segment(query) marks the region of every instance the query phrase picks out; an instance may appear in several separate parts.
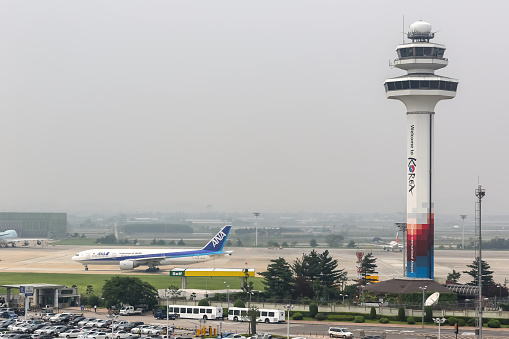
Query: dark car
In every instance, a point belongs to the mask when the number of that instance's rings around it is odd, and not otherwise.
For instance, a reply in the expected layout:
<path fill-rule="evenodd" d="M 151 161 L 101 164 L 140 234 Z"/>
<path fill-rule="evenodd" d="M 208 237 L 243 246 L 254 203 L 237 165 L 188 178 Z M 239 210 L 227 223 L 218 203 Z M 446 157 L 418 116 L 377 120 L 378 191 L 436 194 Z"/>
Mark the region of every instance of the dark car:
<path fill-rule="evenodd" d="M 68 323 L 71 325 L 77 325 L 78 323 L 79 322 L 85 319 L 85 317 L 81 316 L 76 316 L 78 317 L 74 317 L 74 319 L 70 320 Z"/>
<path fill-rule="evenodd" d="M 175 320 L 177 317 L 178 319 L 178 314 L 172 314 L 174 313 L 167 314 L 166 311 L 161 310 L 154 312 L 154 317 L 159 320 L 166 319 L 166 315 L 168 315 L 168 319 L 173 320 Z"/>
<path fill-rule="evenodd" d="M 28 334 L 18 334 L 16 335 L 11 337 L 11 339 L 32 339 L 32 337 Z"/>

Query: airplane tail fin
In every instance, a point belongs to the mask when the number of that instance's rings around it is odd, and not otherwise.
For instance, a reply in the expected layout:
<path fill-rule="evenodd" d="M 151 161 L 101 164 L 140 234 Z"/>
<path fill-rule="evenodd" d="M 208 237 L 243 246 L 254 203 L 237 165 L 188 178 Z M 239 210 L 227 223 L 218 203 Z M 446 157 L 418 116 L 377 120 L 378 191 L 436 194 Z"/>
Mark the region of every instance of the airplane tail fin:
<path fill-rule="evenodd" d="M 396 237 L 396 243 L 399 244 L 399 232 L 397 232 Z"/>
<path fill-rule="evenodd" d="M 227 225 L 220 230 L 203 248 L 203 250 L 205 250 L 215 252 L 221 252 L 223 249 L 225 243 L 230 231 L 232 226 L 231 225 Z"/>

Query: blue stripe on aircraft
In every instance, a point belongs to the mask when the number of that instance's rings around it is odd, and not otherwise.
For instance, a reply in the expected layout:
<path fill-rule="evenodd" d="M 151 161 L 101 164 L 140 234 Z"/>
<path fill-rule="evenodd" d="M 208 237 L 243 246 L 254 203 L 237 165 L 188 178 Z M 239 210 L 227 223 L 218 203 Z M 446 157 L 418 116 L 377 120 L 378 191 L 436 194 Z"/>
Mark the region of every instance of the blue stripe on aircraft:
<path fill-rule="evenodd" d="M 186 257 L 203 255 L 207 255 L 226 254 L 227 252 L 208 251 L 200 250 L 194 251 L 163 253 L 157 253 L 141 255 L 122 256 L 122 257 L 117 256 L 115 257 L 90 258 L 84 259 L 87 261 L 110 261 L 114 260 L 116 261 L 140 259 L 165 259 L 179 257 Z"/>

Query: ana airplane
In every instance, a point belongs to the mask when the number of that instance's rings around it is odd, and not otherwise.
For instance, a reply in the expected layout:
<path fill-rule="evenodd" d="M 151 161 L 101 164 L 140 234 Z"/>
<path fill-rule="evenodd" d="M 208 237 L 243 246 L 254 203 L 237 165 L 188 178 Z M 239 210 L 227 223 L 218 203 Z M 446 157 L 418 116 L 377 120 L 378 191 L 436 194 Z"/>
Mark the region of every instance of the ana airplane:
<path fill-rule="evenodd" d="M 401 251 L 403 250 L 403 245 L 399 243 L 399 232 L 397 232 L 396 237 L 396 241 L 392 241 L 388 244 L 384 245 L 382 245 L 383 250 L 389 251 L 393 250 L 392 251 L 396 250 Z"/>
<path fill-rule="evenodd" d="M 12 247 L 16 247 L 19 243 L 23 246 L 29 246 L 31 242 L 36 244 L 39 245 L 43 245 L 44 242 L 48 240 L 49 239 L 24 239 L 18 238 L 18 233 L 14 230 L 5 230 L 7 231 L 0 232 L 0 247 L 6 247 L 10 244 Z"/>
<path fill-rule="evenodd" d="M 224 227 L 201 249 L 124 249 L 120 248 L 110 249 L 94 249 L 80 252 L 73 256 L 71 259 L 84 265 L 86 270 L 88 270 L 88 265 L 119 265 L 121 270 L 132 270 L 139 266 L 148 266 L 147 272 L 159 271 L 159 265 L 186 265 L 210 260 L 222 255 L 231 255 L 232 251 L 222 251 L 231 228 L 229 225 Z"/>

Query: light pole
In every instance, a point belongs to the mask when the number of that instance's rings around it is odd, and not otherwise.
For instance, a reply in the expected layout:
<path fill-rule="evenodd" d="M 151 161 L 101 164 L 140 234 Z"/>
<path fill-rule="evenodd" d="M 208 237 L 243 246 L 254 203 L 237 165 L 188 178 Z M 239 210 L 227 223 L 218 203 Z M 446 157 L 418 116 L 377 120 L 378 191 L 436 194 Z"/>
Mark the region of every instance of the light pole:
<path fill-rule="evenodd" d="M 344 306 L 345 301 L 345 297 L 348 297 L 348 295 L 342 294 L 339 295 L 342 296 L 342 305 Z"/>
<path fill-rule="evenodd" d="M 427 288 L 427 286 L 423 286 L 425 287 L 419 287 L 419 289 L 421 289 L 423 294 L 422 299 L 422 305 L 423 309 L 422 316 L 422 328 L 424 328 L 424 324 L 425 310 L 425 295 Z"/>
<path fill-rule="evenodd" d="M 227 303 L 228 309 L 230 304 L 229 295 L 229 289 L 230 285 L 225 286 L 227 287 Z M 226 281 L 223 283 L 226 284 Z"/>
<path fill-rule="evenodd" d="M 475 191 L 475 194 L 478 199 L 478 202 L 476 202 L 476 223 L 478 234 L 478 244 L 479 248 L 478 263 L 478 284 L 479 291 L 478 299 L 479 297 L 478 314 L 478 338 L 482 339 L 482 315 L 483 311 L 482 288 L 482 244 L 481 209 L 482 199 L 485 195 L 485 191 L 480 184 Z"/>
<path fill-rule="evenodd" d="M 167 289 L 165 290 L 167 302 L 166 319 L 166 338 L 168 339 L 169 337 L 169 289 Z"/>
<path fill-rule="evenodd" d="M 287 339 L 289 339 L 289 334 L 290 322 L 290 318 L 289 314 L 290 310 L 294 308 L 294 305 L 286 304 L 288 305 L 283 305 L 283 308 L 287 310 L 288 315 L 287 328 Z"/>
<path fill-rule="evenodd" d="M 440 339 L 440 325 L 444 323 L 447 320 L 444 318 L 433 318 L 433 321 L 438 324 L 439 327 L 438 332 L 438 339 Z"/>
<path fill-rule="evenodd" d="M 407 224 L 406 222 L 404 223 L 396 223 L 396 225 L 403 234 L 403 277 L 406 277 L 406 250 L 405 252 L 406 244 L 406 238 L 405 234 L 407 229 Z"/>
<path fill-rule="evenodd" d="M 460 215 L 460 216 L 462 220 L 462 250 L 466 249 L 465 248 L 464 238 L 465 236 L 465 225 L 464 227 L 465 220 L 467 216 L 468 215 Z"/>
<path fill-rule="evenodd" d="M 108 315 L 106 317 L 111 320 L 111 329 L 112 329 L 111 331 L 112 337 L 113 339 L 114 326 L 114 322 L 118 317 L 118 315 L 112 314 Z"/>
<path fill-rule="evenodd" d="M 258 243 L 257 230 L 257 220 L 258 216 L 262 213 L 258 212 L 255 212 L 253 213 L 255 217 L 255 247 L 258 247 Z"/>

